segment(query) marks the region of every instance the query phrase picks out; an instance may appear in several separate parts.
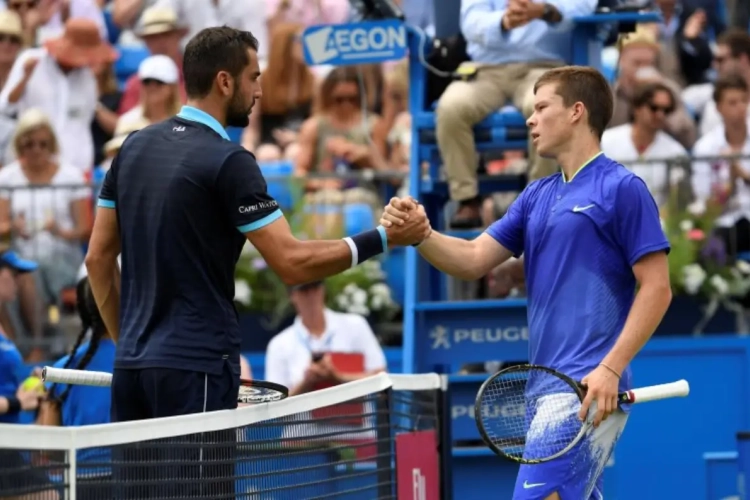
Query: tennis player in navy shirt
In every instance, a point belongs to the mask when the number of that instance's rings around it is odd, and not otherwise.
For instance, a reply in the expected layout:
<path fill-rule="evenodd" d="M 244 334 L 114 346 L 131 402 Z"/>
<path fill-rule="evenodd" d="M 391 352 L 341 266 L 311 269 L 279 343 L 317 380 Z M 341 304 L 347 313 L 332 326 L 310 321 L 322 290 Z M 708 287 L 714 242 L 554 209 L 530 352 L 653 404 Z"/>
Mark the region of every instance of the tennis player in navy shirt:
<path fill-rule="evenodd" d="M 593 68 L 565 67 L 548 71 L 535 85 L 535 111 L 527 122 L 538 153 L 557 160 L 563 172 L 533 182 L 520 194 L 503 218 L 491 225 L 484 234 L 471 241 L 454 238 L 434 232 L 418 247 L 419 253 L 442 272 L 469 280 L 479 279 L 512 256 L 524 255 L 528 300 L 530 363 L 548 366 L 589 386 L 579 417 L 593 419 L 594 429 L 585 437 L 584 444 L 547 463 L 520 466 L 513 500 L 601 500 L 603 491 L 601 474 L 627 421 L 627 408 L 618 408 L 616 395 L 631 388 L 630 362 L 655 331 L 671 300 L 667 255 L 670 247 L 661 227 L 657 206 L 642 179 L 600 152 L 600 138 L 613 112 L 613 97 L 606 79 Z M 392 199 L 381 221 L 384 226 L 400 224 L 416 207 L 414 199 Z M 528 435 L 526 447 L 534 446 Z M 527 385 L 527 392 L 538 389 Z"/>

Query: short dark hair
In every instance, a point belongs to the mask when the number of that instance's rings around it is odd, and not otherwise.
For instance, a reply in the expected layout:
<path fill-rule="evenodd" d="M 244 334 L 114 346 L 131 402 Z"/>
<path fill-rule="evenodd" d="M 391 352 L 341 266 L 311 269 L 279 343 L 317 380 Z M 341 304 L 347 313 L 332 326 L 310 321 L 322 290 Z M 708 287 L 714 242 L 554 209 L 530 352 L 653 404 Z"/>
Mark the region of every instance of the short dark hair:
<path fill-rule="evenodd" d="M 714 85 L 713 98 L 714 102 L 718 104 L 720 101 L 724 93 L 729 90 L 739 90 L 746 93 L 750 92 L 750 88 L 745 80 L 740 74 L 732 73 L 719 78 Z"/>
<path fill-rule="evenodd" d="M 717 45 L 728 45 L 732 58 L 737 58 L 744 54 L 750 63 L 750 34 L 745 30 L 737 28 L 731 28 L 720 35 L 717 40 Z"/>
<path fill-rule="evenodd" d="M 249 32 L 234 29 L 226 26 L 203 29 L 190 40 L 185 49 L 183 59 L 183 72 L 187 97 L 192 98 L 198 98 L 205 97 L 211 90 L 216 75 L 221 71 L 225 71 L 236 78 L 250 62 L 247 53 L 248 48 L 257 51 L 259 44 L 257 39 Z"/>
<path fill-rule="evenodd" d="M 600 72 L 593 68 L 581 66 L 567 66 L 546 71 L 537 81 L 534 87 L 534 94 L 542 85 L 556 84 L 556 93 L 562 98 L 564 106 L 571 107 L 577 102 L 582 102 L 588 112 L 588 125 L 600 140 L 613 115 L 614 99 L 612 90 L 606 79 Z"/>
<path fill-rule="evenodd" d="M 632 108 L 633 110 L 650 104 L 656 94 L 660 92 L 667 93 L 670 97 L 671 104 L 667 114 L 673 113 L 676 106 L 676 99 L 674 93 L 668 86 L 661 82 L 656 82 L 655 81 L 638 84 L 633 91 L 631 102 Z"/>

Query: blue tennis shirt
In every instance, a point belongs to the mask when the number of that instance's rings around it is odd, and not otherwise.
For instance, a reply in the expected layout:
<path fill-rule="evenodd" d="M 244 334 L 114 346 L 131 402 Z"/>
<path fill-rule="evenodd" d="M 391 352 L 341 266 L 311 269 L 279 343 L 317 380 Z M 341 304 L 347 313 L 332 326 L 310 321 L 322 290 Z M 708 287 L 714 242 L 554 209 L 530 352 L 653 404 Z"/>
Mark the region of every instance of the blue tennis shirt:
<path fill-rule="evenodd" d="M 662 230 L 657 206 L 643 180 L 616 162 L 599 153 L 568 181 L 559 173 L 531 183 L 510 206 L 506 215 L 488 228 L 487 233 L 518 257 L 524 254 L 528 309 L 530 363 L 551 367 L 579 381 L 600 363 L 611 349 L 621 332 L 634 300 L 636 282 L 632 268 L 644 255 L 669 250 L 669 244 Z M 631 372 L 629 366 L 621 376 L 620 391 L 631 389 Z"/>
<path fill-rule="evenodd" d="M 267 192 L 265 180 L 253 155 L 240 145 L 229 141 L 226 131 L 213 117 L 196 108 L 185 106 L 177 116 L 134 133 L 127 138 L 107 174 L 99 198 L 98 207 L 116 209 L 122 249 L 120 331 L 115 362 L 115 368 L 167 368 L 221 374 L 228 361 L 239 377 L 240 339 L 238 317 L 234 305 L 234 269 L 246 240 L 245 233 L 262 228 L 283 216 L 276 202 Z"/>

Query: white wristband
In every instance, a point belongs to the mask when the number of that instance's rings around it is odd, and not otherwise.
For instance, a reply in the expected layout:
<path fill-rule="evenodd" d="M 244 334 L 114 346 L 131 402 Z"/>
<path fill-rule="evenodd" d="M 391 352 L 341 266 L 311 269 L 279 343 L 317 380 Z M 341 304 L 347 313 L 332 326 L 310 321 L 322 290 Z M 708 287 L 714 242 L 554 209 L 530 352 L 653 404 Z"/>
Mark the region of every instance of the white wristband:
<path fill-rule="evenodd" d="M 356 245 L 351 237 L 346 237 L 342 239 L 346 242 L 350 249 L 352 258 L 351 266 L 352 268 L 358 265 L 358 250 Z"/>

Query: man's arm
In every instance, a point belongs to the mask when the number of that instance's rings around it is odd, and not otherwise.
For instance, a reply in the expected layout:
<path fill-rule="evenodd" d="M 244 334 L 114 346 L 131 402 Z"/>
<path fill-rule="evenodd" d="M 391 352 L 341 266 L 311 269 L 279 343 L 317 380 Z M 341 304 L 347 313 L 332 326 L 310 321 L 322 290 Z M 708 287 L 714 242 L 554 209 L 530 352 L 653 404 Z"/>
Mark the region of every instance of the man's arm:
<path fill-rule="evenodd" d="M 226 214 L 237 228 L 261 254 L 267 263 L 287 285 L 302 284 L 322 279 L 339 273 L 387 250 L 388 246 L 415 244 L 423 240 L 429 233 L 429 225 L 423 210 L 414 216 L 407 224 L 389 229 L 377 228 L 340 240 L 301 241 L 294 236 L 276 201 L 267 192 L 266 183 L 254 158 L 247 150 L 233 152 L 225 161 L 217 177 L 216 188 L 225 204 Z"/>
<path fill-rule="evenodd" d="M 622 331 L 614 346 L 604 359 L 602 364 L 621 374 L 650 338 L 662 320 L 669 306 L 672 296 L 670 284 L 667 254 L 663 251 L 645 255 L 631 268 L 640 286 Z"/>
<path fill-rule="evenodd" d="M 417 247 L 420 254 L 431 264 L 442 272 L 467 281 L 479 279 L 514 255 L 519 256 L 523 253 L 528 189 L 525 189 L 511 205 L 503 217 L 488 228 L 486 232 L 473 240 L 468 240 L 447 236 L 434 231 Z M 416 205 L 414 200 L 410 198 L 401 199 L 393 198 L 385 210 L 380 224 L 387 227 L 395 227 L 414 216 Z"/>
<path fill-rule="evenodd" d="M 624 255 L 630 263 L 639 288 L 623 329 L 614 346 L 601 363 L 620 374 L 650 338 L 665 314 L 672 298 L 667 255 L 669 251 L 669 244 L 661 228 L 657 206 L 644 182 L 639 178 L 633 176 L 622 181 L 616 193 L 615 208 L 616 237 Z"/>
<path fill-rule="evenodd" d="M 120 300 L 120 272 L 117 259 L 121 251 L 119 228 L 116 215 L 116 181 L 117 159 L 115 159 L 105 178 L 97 204 L 98 208 L 85 262 L 88 274 L 88 279 L 98 308 L 108 332 L 116 343 L 119 336 Z"/>

